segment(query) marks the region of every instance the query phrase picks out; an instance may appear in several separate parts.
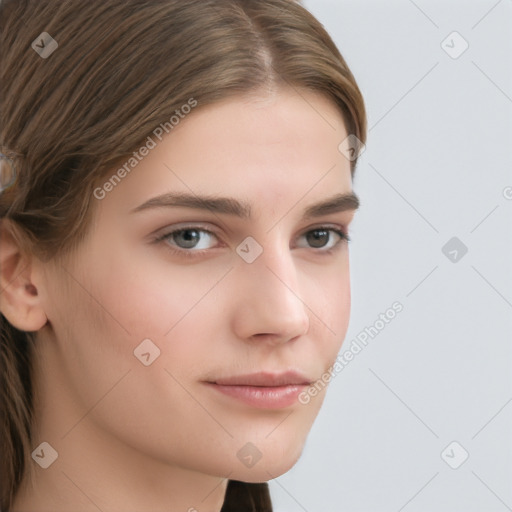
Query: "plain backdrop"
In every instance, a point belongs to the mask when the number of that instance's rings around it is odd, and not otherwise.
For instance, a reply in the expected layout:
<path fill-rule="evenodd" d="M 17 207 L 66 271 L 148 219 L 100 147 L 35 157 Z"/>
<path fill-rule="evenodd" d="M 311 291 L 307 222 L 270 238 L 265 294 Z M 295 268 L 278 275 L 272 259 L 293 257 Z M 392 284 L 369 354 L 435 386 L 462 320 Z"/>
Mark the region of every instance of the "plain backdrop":
<path fill-rule="evenodd" d="M 358 335 L 375 322 L 397 300 L 404 307 L 333 380 L 323 407 L 309 437 L 301 459 L 291 471 L 270 483 L 276 512 L 512 512 L 512 0 L 307 0 L 303 3 L 327 28 L 351 68 L 365 97 L 369 119 L 369 141 L 357 167 L 354 188 L 363 203 L 353 223 L 351 248 L 352 316 L 342 353 Z"/>

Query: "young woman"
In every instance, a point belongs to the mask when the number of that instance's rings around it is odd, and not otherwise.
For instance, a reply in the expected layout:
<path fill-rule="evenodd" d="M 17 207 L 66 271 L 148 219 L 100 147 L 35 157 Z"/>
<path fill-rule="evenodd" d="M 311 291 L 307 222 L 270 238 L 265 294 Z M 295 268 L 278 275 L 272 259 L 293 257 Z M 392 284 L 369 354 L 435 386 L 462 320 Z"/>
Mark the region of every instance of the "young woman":
<path fill-rule="evenodd" d="M 4 0 L 0 6 L 2 191 L 0 195 L 1 422 L 1 510 L 17 512 L 271 511 L 267 482 L 289 470 L 297 460 L 325 394 L 325 387 L 349 323 L 350 292 L 347 230 L 359 203 L 351 188 L 359 145 L 366 140 L 366 120 L 363 100 L 350 70 L 322 26 L 299 4 L 291 0 Z"/>

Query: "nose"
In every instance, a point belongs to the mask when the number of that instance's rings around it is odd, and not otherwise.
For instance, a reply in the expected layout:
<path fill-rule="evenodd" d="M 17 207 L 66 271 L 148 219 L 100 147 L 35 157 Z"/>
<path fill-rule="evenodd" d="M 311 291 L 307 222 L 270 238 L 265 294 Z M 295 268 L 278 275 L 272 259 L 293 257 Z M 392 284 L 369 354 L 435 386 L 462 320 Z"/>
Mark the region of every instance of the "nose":
<path fill-rule="evenodd" d="M 272 344 L 278 344 L 287 342 L 307 333 L 309 329 L 310 320 L 306 303 L 304 298 L 300 296 L 300 289 L 297 268 L 289 249 L 276 249 L 271 251 L 267 247 L 255 262 L 249 264 L 243 261 L 238 262 L 234 278 L 237 285 L 237 296 L 235 300 L 236 305 L 233 318 L 233 329 L 238 338 L 251 341 L 262 341 Z"/>

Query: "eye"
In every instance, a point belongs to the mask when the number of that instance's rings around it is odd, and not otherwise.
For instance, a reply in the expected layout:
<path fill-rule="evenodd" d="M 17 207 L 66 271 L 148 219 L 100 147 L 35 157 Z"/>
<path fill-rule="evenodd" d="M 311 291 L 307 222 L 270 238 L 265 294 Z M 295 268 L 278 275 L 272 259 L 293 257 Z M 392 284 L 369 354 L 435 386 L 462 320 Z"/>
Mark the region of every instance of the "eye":
<path fill-rule="evenodd" d="M 173 253 L 179 256 L 191 257 L 204 255 L 210 250 L 218 246 L 219 242 L 217 235 L 208 229 L 198 226 L 185 226 L 165 232 L 154 239 L 154 243 L 163 243 Z M 297 248 L 313 249 L 315 252 L 328 254 L 334 251 L 344 243 L 349 241 L 348 235 L 340 229 L 322 226 L 308 231 L 300 236 L 296 245 Z"/>
<path fill-rule="evenodd" d="M 303 234 L 300 238 L 296 247 L 303 248 L 323 249 L 319 252 L 327 252 L 341 243 L 350 241 L 348 235 L 339 229 L 325 227 L 321 227 L 309 231 Z"/>
<path fill-rule="evenodd" d="M 179 250 L 188 251 L 192 249 L 195 250 L 203 250 L 213 248 L 215 245 L 216 236 L 211 232 L 201 228 L 193 227 L 187 227 L 168 232 L 160 236 L 156 241 L 163 241 L 173 248 Z"/>

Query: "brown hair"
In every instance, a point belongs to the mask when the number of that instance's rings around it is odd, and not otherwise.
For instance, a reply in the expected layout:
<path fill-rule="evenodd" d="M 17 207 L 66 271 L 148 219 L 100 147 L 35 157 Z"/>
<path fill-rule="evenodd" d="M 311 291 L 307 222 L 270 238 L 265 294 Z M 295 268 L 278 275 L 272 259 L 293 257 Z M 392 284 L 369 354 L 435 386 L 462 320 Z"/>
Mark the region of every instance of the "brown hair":
<path fill-rule="evenodd" d="M 317 91 L 337 104 L 349 133 L 366 142 L 366 115 L 362 95 L 345 61 L 320 23 L 294 0 L 60 0 L 3 0 L 0 7 L 0 109 L 1 113 L 0 152 L 11 157 L 16 170 L 16 182 L 0 193 L 0 222 L 9 219 L 31 252 L 47 259 L 77 247 L 87 228 L 93 206 L 93 191 L 117 163 L 130 157 L 156 128 L 192 99 L 200 106 L 269 86 L 286 86 Z M 8 511 L 30 464 L 33 407 L 31 381 L 33 334 L 18 331 L 1 316 L 1 371 L 0 394 L 1 508 Z M 272 511 L 267 485 L 230 482 L 223 510 Z M 49 39 L 35 47 L 43 30 L 55 39 L 59 47 L 49 56 L 38 55 L 37 48 L 50 49 Z"/>

